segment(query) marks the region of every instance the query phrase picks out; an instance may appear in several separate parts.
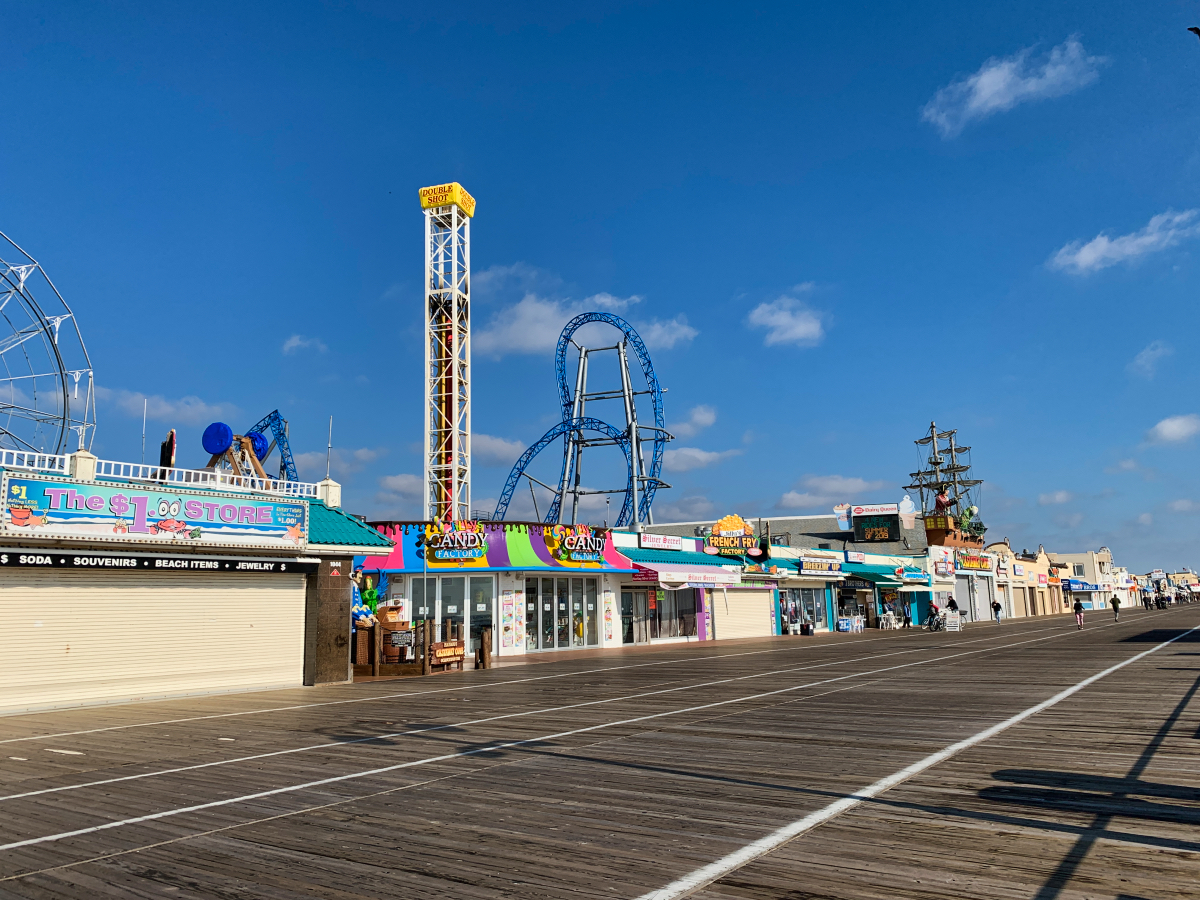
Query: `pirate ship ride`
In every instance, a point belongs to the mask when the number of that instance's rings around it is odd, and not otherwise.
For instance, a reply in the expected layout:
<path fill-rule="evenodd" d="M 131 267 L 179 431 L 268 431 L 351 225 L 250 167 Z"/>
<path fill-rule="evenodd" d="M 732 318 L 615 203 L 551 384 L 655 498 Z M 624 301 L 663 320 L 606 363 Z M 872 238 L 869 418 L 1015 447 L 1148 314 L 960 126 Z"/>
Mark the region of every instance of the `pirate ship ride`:
<path fill-rule="evenodd" d="M 970 447 L 957 446 L 955 429 L 939 432 L 932 421 L 928 434 L 915 441 L 920 456 L 928 447 L 929 455 L 921 464 L 929 467 L 910 474 L 911 483 L 905 489 L 919 491 L 928 544 L 977 549 L 983 548 L 986 527 L 978 516 L 978 507 L 975 502 L 978 487 L 984 481 L 966 477 L 970 470 Z"/>

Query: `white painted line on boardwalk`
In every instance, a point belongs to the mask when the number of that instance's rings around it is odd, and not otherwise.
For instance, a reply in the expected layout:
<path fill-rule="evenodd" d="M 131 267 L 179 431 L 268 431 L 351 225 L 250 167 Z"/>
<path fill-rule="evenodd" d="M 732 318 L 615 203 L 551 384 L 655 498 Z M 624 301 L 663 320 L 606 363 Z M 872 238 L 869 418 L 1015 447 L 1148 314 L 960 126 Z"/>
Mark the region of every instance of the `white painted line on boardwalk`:
<path fill-rule="evenodd" d="M 83 751 L 78 751 L 66 749 L 48 748 L 43 748 L 47 752 L 68 755 L 84 755 Z"/>
<path fill-rule="evenodd" d="M 449 780 L 481 775 L 497 768 L 520 765 L 539 758 L 532 757 L 523 759 L 512 759 L 475 769 L 463 771 L 365 794 L 360 794 L 326 803 L 301 808 L 270 816 L 247 820 L 203 831 L 186 834 L 152 843 L 110 852 L 53 866 L 0 877 L 0 882 L 6 882 L 94 863 L 252 826 L 411 790 Z M 805 697 L 786 701 L 778 705 L 808 701 L 836 693 L 868 687 L 879 682 L 871 681 L 832 689 Z M 611 737 L 570 748 L 573 753 L 630 738 L 653 734 L 653 730 L 632 735 Z"/>
<path fill-rule="evenodd" d="M 0 739 L 0 745 L 12 743 L 45 740 L 140 728 L 170 725 L 227 718 L 241 717 L 349 704 L 356 704 L 521 684 L 630 669 L 738 658 L 746 656 L 835 648 L 846 645 L 825 644 L 811 647 L 796 646 L 678 659 L 659 660 L 651 662 L 614 666 L 608 666 L 549 675 L 449 687 L 339 700 L 318 702 L 260 709 L 133 723 L 89 729 Z M 922 636 L 926 632 L 916 628 L 909 634 L 885 638 L 854 638 L 856 644 Z M 955 642 L 944 647 L 993 639 L 989 637 L 967 642 Z M 1030 629 L 1024 633 L 1039 633 L 1051 628 Z M 936 647 L 940 645 L 930 644 L 926 647 Z M 171 700 L 147 702 L 172 702 Z"/>
<path fill-rule="evenodd" d="M 16 841 L 0 845 L 0 852 L 177 816 L 325 786 L 421 766 L 531 745 L 620 726 L 634 724 L 771 697 L 832 683 L 941 662 L 965 656 L 994 651 L 1077 634 L 1073 631 L 994 647 L 983 648 L 871 670 L 740 697 L 583 727 L 521 740 L 489 744 L 468 750 L 359 771 L 298 784 L 107 822 L 89 827 Z"/>
<path fill-rule="evenodd" d="M 316 744 L 158 770 L 79 783 L 26 791 L 10 795 L 0 795 L 1 802 L 200 770 L 313 751 L 329 751 L 396 738 L 418 736 L 446 730 L 473 726 L 502 720 L 540 715 L 649 697 L 777 675 L 863 662 L 935 649 L 924 646 L 904 650 L 756 673 L 613 697 L 558 706 L 504 714 L 402 731 L 365 736 L 356 739 Z M 1072 633 L 1054 629 L 1055 634 L 1045 638 L 1030 639 L 1018 643 L 1027 643 L 1050 639 Z M 944 645 L 952 647 L 984 642 L 992 638 L 983 638 Z M 218 738 L 223 741 L 234 740 L 229 738 Z M 930 658 L 925 663 L 938 661 Z M 1017 646 L 1009 644 L 1002 647 Z"/>
<path fill-rule="evenodd" d="M 1199 630 L 1200 625 L 1089 677 L 1037 704 L 968 738 L 951 745 L 815 812 L 778 829 L 770 834 L 706 866 L 699 868 L 662 888 L 643 895 L 637 900 L 677 900 L 705 887 L 837 816 L 915 776 L 961 752 L 984 742 L 1035 715 L 1059 703 L 1107 676 Z"/>

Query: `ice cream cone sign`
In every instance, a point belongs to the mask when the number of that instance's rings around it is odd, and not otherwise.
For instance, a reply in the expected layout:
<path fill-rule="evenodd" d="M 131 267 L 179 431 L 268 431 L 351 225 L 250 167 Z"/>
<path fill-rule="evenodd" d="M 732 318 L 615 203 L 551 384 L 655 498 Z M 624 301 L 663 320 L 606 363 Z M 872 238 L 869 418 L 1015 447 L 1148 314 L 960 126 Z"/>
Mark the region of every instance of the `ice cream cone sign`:
<path fill-rule="evenodd" d="M 898 510 L 902 526 L 906 529 L 913 529 L 915 526 L 915 521 L 917 509 L 909 495 L 905 494 L 902 500 L 898 505 Z"/>

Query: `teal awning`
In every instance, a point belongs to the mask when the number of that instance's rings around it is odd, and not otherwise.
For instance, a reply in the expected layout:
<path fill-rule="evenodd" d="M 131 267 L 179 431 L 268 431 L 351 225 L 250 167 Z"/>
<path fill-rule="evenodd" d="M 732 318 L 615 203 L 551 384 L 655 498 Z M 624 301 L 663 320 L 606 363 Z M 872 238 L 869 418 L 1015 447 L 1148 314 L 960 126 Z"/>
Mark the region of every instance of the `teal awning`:
<path fill-rule="evenodd" d="M 871 581 L 881 586 L 892 587 L 900 587 L 904 582 L 895 573 L 895 567 L 857 563 L 844 563 L 841 570 L 844 574 L 858 577 Z"/>

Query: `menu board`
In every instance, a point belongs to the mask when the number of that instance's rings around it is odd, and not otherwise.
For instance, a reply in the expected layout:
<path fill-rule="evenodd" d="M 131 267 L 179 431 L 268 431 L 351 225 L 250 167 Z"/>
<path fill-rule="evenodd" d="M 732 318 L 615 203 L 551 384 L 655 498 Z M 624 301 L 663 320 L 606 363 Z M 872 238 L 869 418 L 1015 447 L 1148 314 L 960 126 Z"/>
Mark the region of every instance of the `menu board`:
<path fill-rule="evenodd" d="M 900 539 L 899 515 L 867 515 L 854 517 L 853 522 L 855 541 L 867 542 L 878 541 L 895 541 Z"/>

